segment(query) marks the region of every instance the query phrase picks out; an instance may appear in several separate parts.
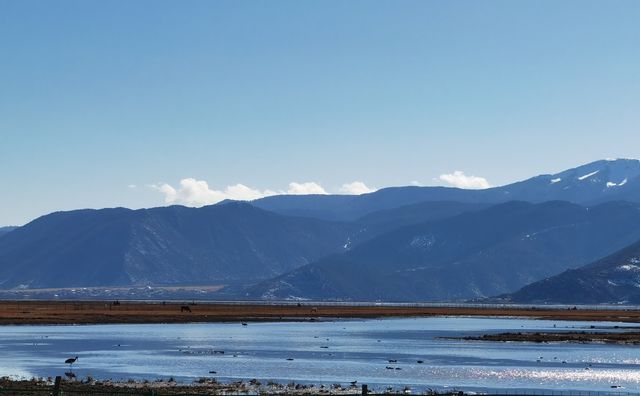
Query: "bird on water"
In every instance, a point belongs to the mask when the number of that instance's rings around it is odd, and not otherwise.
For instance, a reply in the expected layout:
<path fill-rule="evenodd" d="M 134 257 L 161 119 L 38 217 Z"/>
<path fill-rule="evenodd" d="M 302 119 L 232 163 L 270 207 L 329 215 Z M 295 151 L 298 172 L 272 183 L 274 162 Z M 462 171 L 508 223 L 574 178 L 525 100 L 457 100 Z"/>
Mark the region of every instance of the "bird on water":
<path fill-rule="evenodd" d="M 78 357 L 77 355 L 75 358 L 69 358 L 65 360 L 65 364 L 69 364 L 70 366 L 71 368 L 74 362 L 75 363 L 77 361 Z"/>

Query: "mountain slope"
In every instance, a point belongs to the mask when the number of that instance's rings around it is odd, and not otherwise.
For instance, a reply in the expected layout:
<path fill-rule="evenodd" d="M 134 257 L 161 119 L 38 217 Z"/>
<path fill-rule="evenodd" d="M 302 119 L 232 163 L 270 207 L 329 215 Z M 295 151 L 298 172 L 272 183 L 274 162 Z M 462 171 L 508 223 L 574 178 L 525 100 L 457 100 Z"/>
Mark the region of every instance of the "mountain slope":
<path fill-rule="evenodd" d="M 290 218 L 264 211 L 244 203 L 232 203 L 195 209 L 177 206 L 142 210 L 117 209 L 87 210 L 54 213 L 40 218 L 0 238 L 0 287 L 58 287 L 169 284 L 210 284 L 234 282 L 249 282 L 272 277 L 315 260 L 327 254 L 341 250 L 351 231 L 349 225 L 299 218 Z"/>
<path fill-rule="evenodd" d="M 18 227 L 12 226 L 3 226 L 5 227 L 0 227 L 0 237 L 1 237 L 6 234 L 16 229 Z"/>
<path fill-rule="evenodd" d="M 601 160 L 551 175 L 541 175 L 519 182 L 503 186 L 481 190 L 468 190 L 444 187 L 418 187 L 414 186 L 385 188 L 372 193 L 360 195 L 283 195 L 266 197 L 252 202 L 257 207 L 283 214 L 318 218 L 330 220 L 354 220 L 373 212 L 428 201 L 455 201 L 465 203 L 500 203 L 517 200 L 537 203 L 554 200 L 560 200 L 589 205 L 614 200 L 624 200 L 632 202 L 640 202 L 640 161 L 633 159 L 619 159 L 615 160 Z"/>
<path fill-rule="evenodd" d="M 353 246 L 377 236 L 405 226 L 444 219 L 456 216 L 464 213 L 477 211 L 487 208 L 490 204 L 474 203 L 465 203 L 450 201 L 428 201 L 417 204 L 407 205 L 392 209 L 388 209 L 374 212 L 364 216 L 354 221 L 359 228 L 357 232 L 349 238 L 349 245 Z"/>
<path fill-rule="evenodd" d="M 640 304 L 640 241 L 631 245 L 609 256 L 590 264 L 577 269 L 568 270 L 560 274 L 529 285 L 510 295 L 501 297 L 506 300 L 515 302 L 532 303 L 566 303 L 570 304 L 585 303 L 597 304 L 604 303 L 623 303 Z"/>
<path fill-rule="evenodd" d="M 513 291 L 529 283 L 605 256 L 640 237 L 640 205 L 621 202 L 608 203 L 588 208 L 569 203 L 556 201 L 539 204 L 512 202 L 438 221 L 405 227 L 377 237 L 358 246 L 348 253 L 329 257 L 253 287 L 247 294 L 253 298 L 290 298 L 410 301 L 415 300 L 446 300 L 475 298 Z"/>

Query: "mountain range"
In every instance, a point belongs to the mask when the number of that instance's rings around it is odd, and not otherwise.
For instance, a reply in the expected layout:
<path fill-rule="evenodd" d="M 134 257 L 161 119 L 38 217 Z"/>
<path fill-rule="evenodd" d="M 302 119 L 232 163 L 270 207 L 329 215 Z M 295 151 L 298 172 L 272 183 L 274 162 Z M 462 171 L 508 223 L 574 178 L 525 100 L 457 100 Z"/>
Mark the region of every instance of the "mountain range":
<path fill-rule="evenodd" d="M 624 202 L 611 202 L 589 207 L 561 201 L 554 201 L 537 204 L 513 201 L 478 211 L 466 213 L 442 220 L 402 227 L 369 240 L 343 254 L 328 257 L 252 287 L 248 292 L 251 299 L 311 299 L 406 301 L 459 300 L 486 297 L 504 293 L 571 268 L 586 264 L 612 253 L 640 238 L 640 204 Z"/>
<path fill-rule="evenodd" d="M 351 226 L 312 219 L 287 217 L 262 210 L 245 203 L 229 203 L 199 208 L 189 208 L 177 206 L 137 210 L 123 208 L 59 212 L 44 216 L 7 234 L 0 239 L 0 288 L 145 285 L 150 284 L 212 284 L 256 281 L 272 277 L 343 249 Z"/>
<path fill-rule="evenodd" d="M 640 160 L 602 160 L 551 175 L 542 175 L 505 186 L 476 190 L 441 187 L 392 187 L 361 195 L 335 195 L 273 196 L 249 202 L 228 202 L 197 208 L 175 206 L 135 210 L 121 208 L 59 212 L 45 215 L 19 228 L 0 228 L 0 289 L 12 289 L 179 285 L 223 285 L 222 298 L 239 298 L 415 301 L 475 299 L 498 295 L 509 301 L 570 301 L 549 291 L 568 289 L 560 287 L 572 279 L 591 279 L 581 284 L 629 285 L 619 277 L 634 273 L 615 270 L 630 263 L 612 259 L 618 266 L 606 272 L 600 260 L 615 256 L 640 239 Z M 598 295 L 597 301 L 634 301 L 631 292 Z"/>
<path fill-rule="evenodd" d="M 640 161 L 633 159 L 618 159 L 616 160 L 601 160 L 558 173 L 537 176 L 526 180 L 499 187 L 477 190 L 443 187 L 421 187 L 413 186 L 384 188 L 372 193 L 359 195 L 277 195 L 255 200 L 252 204 L 263 209 L 286 215 L 310 217 L 331 220 L 351 221 L 373 212 L 428 201 L 453 201 L 465 203 L 499 203 L 516 200 L 536 203 L 557 200 L 589 205 L 615 200 L 635 202 L 640 202 Z"/>
<path fill-rule="evenodd" d="M 136 210 L 121 208 L 51 213 L 8 233 L 0 241 L 0 288 L 28 288 L 163 285 L 189 285 L 250 283 L 270 278 L 312 262 L 326 255 L 343 252 L 360 243 L 399 226 L 441 218 L 485 207 L 480 204 L 463 204 L 452 202 L 428 202 L 375 213 L 351 223 L 333 222 L 310 218 L 285 216 L 263 210 L 243 202 L 227 202 L 197 209 L 175 206 Z"/>

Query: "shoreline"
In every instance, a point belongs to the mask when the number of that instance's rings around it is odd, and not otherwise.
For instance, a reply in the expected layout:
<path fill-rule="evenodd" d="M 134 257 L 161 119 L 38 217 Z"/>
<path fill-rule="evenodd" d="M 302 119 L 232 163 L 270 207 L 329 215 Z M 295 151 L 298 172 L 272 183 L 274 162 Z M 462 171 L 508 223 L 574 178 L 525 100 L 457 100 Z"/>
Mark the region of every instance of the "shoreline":
<path fill-rule="evenodd" d="M 172 380 L 129 380 L 125 381 L 111 380 L 97 380 L 92 378 L 72 380 L 62 379 L 60 386 L 62 392 L 94 394 L 121 394 L 121 392 L 129 392 L 133 395 L 145 394 L 158 396 L 169 395 L 236 395 L 240 394 L 259 395 L 362 395 L 362 385 L 358 383 L 349 385 L 336 383 L 331 385 L 313 384 L 305 384 L 290 382 L 286 384 L 269 381 L 261 382 L 255 379 L 226 382 L 220 382 L 213 378 L 207 378 L 203 377 L 190 383 L 177 382 Z M 48 391 L 53 393 L 54 387 L 54 378 L 13 379 L 8 377 L 0 377 L 0 394 L 4 391 L 13 391 L 26 396 L 39 396 Z M 406 394 L 409 387 L 400 386 L 396 388 L 386 388 L 383 393 L 390 394 Z M 461 393 L 456 391 L 451 393 L 439 392 L 432 394 L 457 396 Z M 367 393 L 378 394 L 382 391 L 369 388 Z"/>
<path fill-rule="evenodd" d="M 313 302 L 302 302 L 298 305 L 294 304 L 255 304 L 203 302 L 199 303 L 108 301 L 0 301 L 0 325 L 59 325 L 82 324 L 131 324 L 241 322 L 313 321 L 337 319 L 361 319 L 459 316 L 474 317 L 522 317 L 536 319 L 574 321 L 610 321 L 634 323 L 640 323 L 640 311 L 636 310 L 554 309 L 541 307 L 537 308 L 455 307 L 366 306 L 330 305 L 325 303 L 315 306 Z"/>

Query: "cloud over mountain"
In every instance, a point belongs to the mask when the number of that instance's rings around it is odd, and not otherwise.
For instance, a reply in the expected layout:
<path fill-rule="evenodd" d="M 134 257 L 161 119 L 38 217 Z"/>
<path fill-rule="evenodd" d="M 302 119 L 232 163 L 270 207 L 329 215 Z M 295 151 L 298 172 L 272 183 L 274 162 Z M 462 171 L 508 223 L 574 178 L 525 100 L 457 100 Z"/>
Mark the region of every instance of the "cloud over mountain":
<path fill-rule="evenodd" d="M 459 188 L 470 189 L 485 189 L 491 187 L 490 183 L 484 178 L 482 177 L 471 175 L 467 175 L 462 171 L 458 170 L 454 172 L 449 174 L 443 174 L 439 176 L 439 180 L 447 183 L 452 186 Z"/>
<path fill-rule="evenodd" d="M 242 184 L 228 186 L 223 190 L 217 190 L 210 188 L 207 182 L 202 180 L 197 180 L 193 178 L 186 178 L 181 180 L 178 189 L 166 183 L 153 185 L 151 187 L 164 194 L 164 201 L 168 204 L 180 204 L 188 206 L 202 206 L 216 203 L 226 199 L 237 200 L 251 200 L 277 194 L 270 190 L 259 191 Z"/>
<path fill-rule="evenodd" d="M 217 203 L 226 199 L 248 201 L 275 195 L 289 194 L 290 195 L 297 195 L 318 194 L 325 195 L 329 193 L 319 184 L 315 182 L 305 182 L 301 183 L 295 182 L 290 182 L 287 190 L 274 191 L 269 189 L 263 190 L 255 189 L 240 183 L 228 186 L 221 190 L 217 190 L 210 187 L 206 181 L 193 178 L 185 178 L 180 180 L 179 186 L 175 187 L 167 183 L 153 184 L 149 186 L 158 191 L 164 195 L 164 202 L 168 204 L 177 204 L 196 207 L 213 204 Z M 350 186 L 352 192 L 344 192 L 351 194 L 360 194 L 369 190 L 363 183 L 357 182 L 342 186 Z"/>
<path fill-rule="evenodd" d="M 347 183 L 343 184 L 340 190 L 341 193 L 355 195 L 359 195 L 376 191 L 376 189 L 369 188 L 364 182 L 358 181 L 353 181 L 355 182 Z"/>
<path fill-rule="evenodd" d="M 289 184 L 289 188 L 286 192 L 282 192 L 282 194 L 300 195 L 315 194 L 320 194 L 324 195 L 328 194 L 326 190 L 319 184 L 314 182 L 307 182 L 303 183 L 291 182 Z"/>

